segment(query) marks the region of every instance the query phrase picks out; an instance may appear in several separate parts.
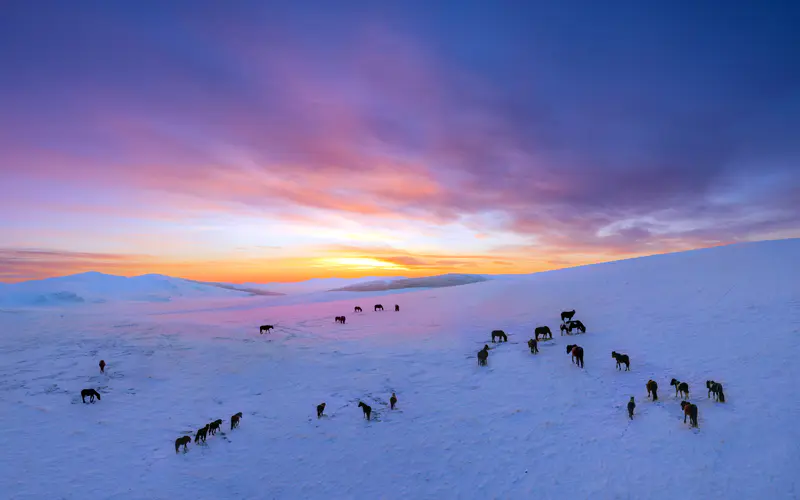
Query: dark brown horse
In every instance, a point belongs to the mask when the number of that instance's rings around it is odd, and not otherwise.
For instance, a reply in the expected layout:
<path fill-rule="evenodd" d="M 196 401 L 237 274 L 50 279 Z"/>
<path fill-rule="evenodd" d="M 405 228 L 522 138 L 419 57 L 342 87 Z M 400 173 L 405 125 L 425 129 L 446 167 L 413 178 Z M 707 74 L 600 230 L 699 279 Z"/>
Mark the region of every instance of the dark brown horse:
<path fill-rule="evenodd" d="M 484 348 L 477 353 L 478 363 L 479 361 L 479 366 L 483 366 L 487 365 L 489 346 L 485 344 Z"/>
<path fill-rule="evenodd" d="M 566 352 L 572 355 L 572 362 L 577 364 L 579 367 L 583 368 L 584 364 L 584 352 L 583 348 L 577 345 L 566 345 Z"/>
<path fill-rule="evenodd" d="M 649 380 L 646 385 L 648 396 L 649 397 L 650 397 L 652 393 L 652 398 L 653 402 L 658 400 L 657 391 L 658 387 L 657 383 L 653 380 Z"/>
<path fill-rule="evenodd" d="M 686 401 L 682 401 L 680 405 L 684 413 L 684 423 L 686 423 L 686 418 L 689 417 L 691 427 L 698 427 L 698 410 L 697 406 Z"/>
<path fill-rule="evenodd" d="M 377 310 L 383 311 L 384 309 L 382 305 L 380 304 L 376 304 L 374 307 L 374 311 L 379 311 Z"/>
<path fill-rule="evenodd" d="M 539 327 L 535 327 L 535 337 L 538 342 L 539 334 L 540 336 L 541 334 L 544 339 L 548 338 L 552 339 L 552 333 L 548 326 L 543 326 Z"/>
<path fill-rule="evenodd" d="M 344 316 L 336 316 L 335 318 L 335 322 L 345 324 L 346 322 L 346 317 Z"/>
<path fill-rule="evenodd" d="M 260 327 L 260 334 L 266 333 L 270 332 L 268 331 L 274 328 L 274 326 L 272 325 L 263 325 L 261 326 Z"/>
<path fill-rule="evenodd" d="M 509 341 L 506 333 L 502 330 L 495 330 L 491 332 L 491 340 L 494 344 L 495 338 L 499 338 L 501 342 L 505 341 L 505 342 Z"/>
<path fill-rule="evenodd" d="M 362 308 L 360 306 L 356 306 L 354 309 L 354 312 L 362 312 Z"/>
<path fill-rule="evenodd" d="M 574 310 L 570 310 L 572 311 L 563 311 L 561 314 L 561 318 L 562 322 L 566 322 L 571 320 L 574 316 L 576 311 Z"/>
<path fill-rule="evenodd" d="M 622 354 L 612 351 L 612 356 L 616 361 L 616 366 L 618 370 L 621 370 L 621 366 L 623 363 L 626 367 L 626 371 L 630 371 L 630 360 L 628 354 Z"/>

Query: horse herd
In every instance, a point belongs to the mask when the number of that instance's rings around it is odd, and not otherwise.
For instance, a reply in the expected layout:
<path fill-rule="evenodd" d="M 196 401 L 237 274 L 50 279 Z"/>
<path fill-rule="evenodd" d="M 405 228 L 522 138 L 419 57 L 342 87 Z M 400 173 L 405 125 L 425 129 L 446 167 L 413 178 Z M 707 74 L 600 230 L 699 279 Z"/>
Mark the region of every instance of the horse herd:
<path fill-rule="evenodd" d="M 689 384 L 673 378 L 669 385 L 675 387 L 676 398 L 680 395 L 683 399 L 680 404 L 684 417 L 684 424 L 689 417 L 691 427 L 698 427 L 697 417 L 698 411 L 697 406 L 689 402 Z M 575 310 L 561 312 L 561 335 L 570 334 L 576 329 L 582 333 L 586 333 L 586 326 L 579 320 L 574 320 Z M 534 329 L 534 336 L 527 343 L 532 354 L 538 354 L 538 342 L 540 335 L 545 339 L 553 339 L 552 332 L 548 326 L 539 326 Z M 195 433 L 194 443 L 205 442 L 208 434 L 215 435 L 222 422 L 221 418 L 207 424 Z M 584 368 L 584 348 L 576 344 L 568 344 L 565 352 L 571 355 L 572 362 L 580 368 Z M 714 401 L 725 403 L 725 397 L 722 384 L 712 380 L 707 380 L 708 398 L 714 397 Z M 616 362 L 616 369 L 621 370 L 625 365 L 625 371 L 630 371 L 630 359 L 629 355 L 612 351 L 611 356 Z M 101 400 L 100 394 L 94 389 L 82 389 L 81 398 L 85 404 L 88 396 L 91 404 L 96 399 Z M 646 382 L 647 396 L 654 401 L 658 400 L 657 390 L 659 385 L 653 380 Z M 490 347 L 486 344 L 477 354 L 479 366 L 487 366 Z M 508 342 L 508 335 L 502 330 L 492 330 L 490 339 L 494 344 L 497 338 L 500 342 Z M 175 442 L 176 454 L 182 445 L 187 452 L 187 444 L 192 441 L 191 435 L 178 437 Z M 358 407 L 362 409 L 365 419 L 371 420 L 372 407 L 360 401 Z M 243 413 L 239 412 L 230 417 L 231 431 L 238 426 Z M 633 396 L 627 404 L 628 415 L 632 420 L 635 404 Z M 324 402 L 316 407 L 318 419 L 323 416 L 326 405 Z M 260 325 L 260 335 L 274 329 L 274 325 Z M 394 409 L 397 402 L 397 396 L 393 391 L 390 401 L 391 409 Z M 345 316 L 335 316 L 335 322 L 344 324 L 346 320 Z M 102 359 L 99 364 L 101 373 L 105 373 L 106 362 Z M 375 312 L 385 310 L 381 304 L 374 305 Z M 357 313 L 364 311 L 357 305 L 353 311 Z M 395 305 L 395 311 L 399 313 L 399 305 Z"/>
<path fill-rule="evenodd" d="M 688 416 L 691 427 L 698 427 L 697 415 L 698 411 L 697 406 L 689 402 L 689 384 L 673 378 L 669 384 L 676 387 L 676 399 L 680 395 L 683 399 L 680 405 L 684 415 L 684 424 Z M 573 319 L 575 310 L 561 312 L 562 323 L 560 328 L 562 336 L 566 332 L 570 336 L 573 329 L 577 329 L 582 333 L 586 333 L 586 328 L 581 321 Z M 531 354 L 539 354 L 538 343 L 539 337 L 552 339 L 552 332 L 548 326 L 539 326 L 534 329 L 534 337 L 527 341 Z M 575 344 L 568 344 L 565 352 L 570 355 L 572 362 L 580 368 L 584 368 L 584 348 Z M 707 380 L 706 385 L 709 399 L 713 395 L 715 401 L 725 403 L 725 397 L 722 384 L 712 380 Z M 630 355 L 612 351 L 611 356 L 616 361 L 616 369 L 621 370 L 625 366 L 624 371 L 630 371 Z M 487 366 L 490 347 L 487 343 L 477 354 L 478 366 Z M 646 385 L 648 395 L 654 402 L 658 400 L 657 392 L 658 384 L 653 380 L 649 380 Z M 508 342 L 508 335 L 502 330 L 492 330 L 491 335 L 491 342 L 495 343 L 497 338 L 501 342 Z M 629 416 L 632 420 L 635 404 L 633 396 L 627 405 Z"/>
<path fill-rule="evenodd" d="M 259 334 L 268 333 L 270 329 L 274 329 L 274 325 L 261 325 L 259 329 Z M 346 324 L 346 316 L 342 315 L 343 316 L 335 316 L 335 322 L 337 323 Z M 384 308 L 382 304 L 374 304 L 374 312 L 380 311 L 384 311 Z M 359 306 L 354 306 L 354 313 L 358 313 L 363 312 L 363 309 Z M 394 309 L 395 312 L 399 312 L 400 308 L 398 304 L 395 304 Z"/>

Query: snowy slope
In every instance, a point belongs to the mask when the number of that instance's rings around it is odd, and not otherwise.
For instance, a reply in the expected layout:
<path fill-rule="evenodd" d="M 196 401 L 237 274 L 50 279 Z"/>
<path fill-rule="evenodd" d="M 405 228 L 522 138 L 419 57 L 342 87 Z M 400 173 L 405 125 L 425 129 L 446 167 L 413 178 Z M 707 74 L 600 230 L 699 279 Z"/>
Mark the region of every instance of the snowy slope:
<path fill-rule="evenodd" d="M 0 487 L 7 498 L 209 499 L 216 498 L 679 498 L 683 499 L 798 498 L 796 472 L 800 467 L 800 431 L 795 423 L 800 411 L 794 388 L 800 375 L 796 360 L 800 350 L 800 240 L 789 240 L 717 248 L 374 298 L 368 293 L 341 295 L 344 300 L 271 306 L 268 298 L 237 299 L 241 306 L 187 310 L 170 304 L 106 305 L 56 311 L 0 313 L 3 342 L 0 352 Z M 687 382 L 699 411 L 699 430 L 688 429 L 668 382 L 673 376 Z M 173 440 L 217 418 L 224 419 L 223 432 L 176 455 Z M 491 350 L 488 367 L 477 367 L 475 354 L 496 327 L 508 331 L 510 341 Z M 585 335 L 559 336 L 559 311 L 574 308 L 589 330 Z M 525 344 L 535 325 L 548 324 L 555 332 L 554 340 L 540 342 L 540 354 L 531 356 Z M 710 377 L 725 384 L 726 404 L 708 401 L 703 385 Z M 585 370 L 572 364 L 564 346 L 575 341 L 586 349 Z M 631 372 L 617 372 L 610 351 L 628 352 L 632 361 Z M 95 386 L 104 398 L 95 404 L 80 405 L 79 390 Z M 659 383 L 659 403 L 646 400 L 645 382 L 651 377 Z M 375 419 L 367 423 L 356 405 L 359 399 L 372 405 Z M 401 304 L 401 312 L 371 312 L 372 303 Z M 634 395 L 638 405 L 634 421 L 628 421 L 624 405 Z M 229 416 L 242 410 L 241 427 L 230 432 Z M 258 335 L 257 326 L 266 322 L 277 325 L 275 333 Z M 326 417 L 316 420 L 313 407 L 327 401 Z M 392 390 L 399 396 L 398 410 L 387 409 Z M 333 315 L 347 314 L 347 325 L 334 324 Z M 104 376 L 96 368 L 101 357 L 109 363 Z M 366 312 L 353 314 L 355 304 Z"/>
<path fill-rule="evenodd" d="M 131 277 L 118 276 L 94 272 L 89 272 L 68 276 L 8 284 L 0 289 L 0 305 L 21 307 L 28 306 L 56 306 L 73 304 L 99 304 L 111 301 L 129 301 L 166 302 L 176 298 L 220 298 L 253 296 L 253 291 L 224 288 L 216 284 L 198 282 L 154 274 Z"/>

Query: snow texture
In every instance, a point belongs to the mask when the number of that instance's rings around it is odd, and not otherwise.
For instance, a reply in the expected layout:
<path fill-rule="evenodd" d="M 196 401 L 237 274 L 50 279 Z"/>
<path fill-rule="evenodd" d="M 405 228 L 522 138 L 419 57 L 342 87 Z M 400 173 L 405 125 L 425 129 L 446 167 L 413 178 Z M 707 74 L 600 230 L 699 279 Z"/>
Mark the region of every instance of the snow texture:
<path fill-rule="evenodd" d="M 798 499 L 797 472 L 800 468 L 800 407 L 796 393 L 800 347 L 800 239 L 722 247 L 501 279 L 455 287 L 374 293 L 318 292 L 276 297 L 231 296 L 222 288 L 168 302 L 118 301 L 95 304 L 0 308 L 0 447 L 0 491 L 8 499 L 209 499 L 232 498 L 323 499 L 531 498 Z M 669 380 L 674 377 L 690 384 L 690 400 L 699 407 L 699 430 L 687 426 Z M 176 455 L 173 442 L 217 418 L 223 419 L 222 431 Z M 88 299 L 97 275 L 74 279 L 73 287 L 35 285 L 37 295 L 71 291 Z M 559 333 L 560 311 L 575 308 L 588 333 L 562 337 Z M 526 343 L 536 325 L 550 325 L 555 339 L 539 342 L 540 354 L 531 355 Z M 573 342 L 585 347 L 585 370 L 572 364 L 564 346 Z M 706 379 L 723 383 L 727 401 L 719 404 L 707 398 Z M 617 371 L 611 350 L 631 355 L 631 372 Z M 659 383 L 659 402 L 648 401 L 644 384 L 651 378 Z M 103 400 L 82 405 L 82 388 L 97 388 Z M 126 297 L 164 293 L 157 280 Z M 478 367 L 476 353 L 486 343 L 492 346 L 487 367 Z M 510 342 L 491 345 L 489 334 L 494 328 L 507 331 Z M 366 421 L 357 405 L 362 400 L 373 407 L 373 421 Z M 634 419 L 629 421 L 625 404 L 634 395 L 637 404 Z M 242 411 L 241 427 L 230 431 L 230 415 Z M 389 410 L 387 401 L 394 390 L 399 400 L 396 411 Z M 325 417 L 317 420 L 314 407 L 326 401 Z M 260 324 L 276 324 L 274 332 L 259 335 Z M 341 313 L 348 317 L 345 326 L 332 320 Z M 386 312 L 372 312 L 374 303 L 383 303 Z M 108 363 L 103 375 L 97 365 L 101 358 Z"/>

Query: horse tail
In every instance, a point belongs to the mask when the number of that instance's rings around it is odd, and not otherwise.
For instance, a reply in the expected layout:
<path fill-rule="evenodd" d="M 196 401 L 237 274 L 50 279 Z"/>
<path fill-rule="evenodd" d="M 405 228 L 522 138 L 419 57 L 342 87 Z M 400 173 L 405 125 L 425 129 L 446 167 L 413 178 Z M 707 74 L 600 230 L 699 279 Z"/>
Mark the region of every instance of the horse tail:
<path fill-rule="evenodd" d="M 724 393 L 721 386 L 720 386 L 718 394 L 718 400 L 723 403 L 725 402 L 725 398 Z"/>

